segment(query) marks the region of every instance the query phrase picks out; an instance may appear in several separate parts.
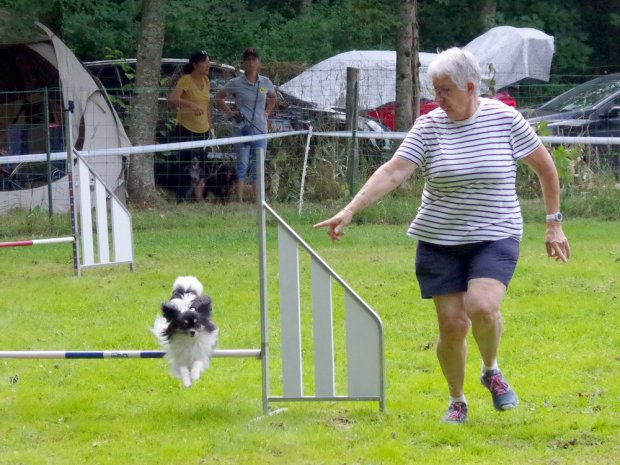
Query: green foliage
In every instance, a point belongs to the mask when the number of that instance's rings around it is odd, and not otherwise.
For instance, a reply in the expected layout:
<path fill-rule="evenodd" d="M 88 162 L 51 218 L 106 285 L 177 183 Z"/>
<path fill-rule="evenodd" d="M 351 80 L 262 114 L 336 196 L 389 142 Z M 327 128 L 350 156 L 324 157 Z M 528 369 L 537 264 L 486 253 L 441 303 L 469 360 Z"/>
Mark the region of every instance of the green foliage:
<path fill-rule="evenodd" d="M 18 43 L 22 41 L 36 41 L 42 38 L 40 33 L 36 30 L 35 23 L 36 18 L 32 15 L 30 11 L 10 11 L 6 14 L 0 10 L 0 39 L 5 43 Z"/>
<path fill-rule="evenodd" d="M 580 151 L 579 146 L 559 146 L 553 147 L 551 154 L 559 176 L 561 185 L 570 186 L 574 180 L 574 170 L 573 170 L 575 162 L 580 155 Z"/>
<path fill-rule="evenodd" d="M 252 33 L 256 27 L 255 23 L 260 15 L 252 14 L 245 6 L 245 2 L 241 0 L 232 0 L 225 2 L 219 2 L 215 0 L 209 0 L 198 2 L 190 0 L 169 0 L 168 5 L 166 23 L 166 42 L 164 48 L 164 56 L 177 57 L 186 57 L 196 50 L 205 49 L 215 60 L 229 62 L 235 64 L 240 62 L 241 56 L 241 51 L 253 43 Z"/>
<path fill-rule="evenodd" d="M 295 18 L 289 21 L 282 22 L 261 41 L 261 47 L 266 50 L 271 60 L 282 61 L 301 60 L 314 63 L 338 53 L 334 47 L 336 42 L 345 37 L 343 27 L 339 20 L 338 8 L 333 9 L 317 7 L 313 9 L 313 15 Z"/>
<path fill-rule="evenodd" d="M 495 94 L 497 89 L 496 88 L 495 69 L 493 64 L 489 62 L 488 67 L 488 71 L 490 76 L 491 76 L 488 82 L 489 91 L 488 89 L 488 91 L 489 95 L 493 95 Z"/>
<path fill-rule="evenodd" d="M 323 202 L 341 198 L 348 193 L 348 161 L 352 151 L 348 139 L 312 137 L 306 163 L 305 182 L 303 192 L 305 200 Z M 302 177 L 303 178 L 306 136 L 293 139 L 273 139 L 269 142 L 268 149 L 269 162 L 267 172 L 271 183 L 269 190 L 273 199 L 281 202 L 296 201 L 300 198 Z M 382 150 L 368 140 L 358 139 L 359 172 L 356 181 L 359 186 L 377 167 L 387 160 L 386 156 L 391 156 L 391 150 Z M 325 121 L 326 126 L 324 130 L 330 130 L 329 122 Z M 378 145 L 384 141 L 375 141 Z"/>
<path fill-rule="evenodd" d="M 575 187 L 575 183 L 579 184 L 580 178 L 577 174 L 576 171 L 583 147 L 576 145 L 567 146 L 559 145 L 555 145 L 548 148 L 557 170 L 561 185 L 565 192 L 571 191 Z M 519 193 L 527 197 L 537 197 L 540 191 L 538 178 L 534 172 L 526 165 L 521 162 L 518 166 L 517 187 Z M 546 121 L 541 121 L 535 129 L 540 136 L 550 136 L 551 132 Z"/>
<path fill-rule="evenodd" d="M 120 97 L 114 93 L 108 93 L 108 97 L 115 107 L 115 108 L 122 109 L 122 121 L 125 126 L 127 126 L 129 122 L 132 108 L 131 101 L 125 98 Z M 130 92 L 135 88 L 135 68 L 124 62 L 119 68 L 128 80 L 126 81 L 122 81 L 122 89 Z M 104 54 L 103 59 L 108 60 L 121 60 L 125 58 L 123 52 L 117 49 L 113 49 L 109 47 L 104 47 Z"/>
<path fill-rule="evenodd" d="M 350 23 L 347 28 L 347 32 L 351 35 L 350 48 L 357 49 L 372 49 L 376 48 L 391 49 L 395 48 L 396 38 L 395 32 L 399 24 L 399 19 L 396 13 L 397 12 L 400 1 L 388 0 L 377 1 L 375 0 L 350 0 L 345 2 L 344 18 L 350 18 Z M 341 51 L 346 51 L 350 49 L 345 49 Z"/>
<path fill-rule="evenodd" d="M 103 59 L 108 60 L 121 60 L 125 59 L 124 53 L 118 49 L 113 49 L 109 47 L 104 47 L 104 54 Z M 121 66 L 122 71 L 129 81 L 133 87 L 133 81 L 135 78 L 135 69 L 130 65 L 124 62 Z"/>
<path fill-rule="evenodd" d="M 135 56 L 139 25 L 139 12 L 141 1 L 137 0 L 76 0 L 72 1 L 56 0 L 0 0 L 0 8 L 7 8 L 29 18 L 36 18 L 64 40 L 82 61 L 100 59 L 104 54 L 105 46 L 121 48 L 126 56 Z M 15 22 L 15 26 L 19 27 L 19 22 Z"/>
<path fill-rule="evenodd" d="M 266 61 L 290 61 L 314 63 L 341 52 L 356 49 L 395 49 L 398 2 L 394 0 L 307 0 L 303 1 L 277 0 L 258 2 L 247 0 L 167 0 L 165 57 L 185 57 L 197 49 L 207 49 L 215 59 L 239 65 L 241 51 L 250 45 L 262 49 Z M 612 2 L 598 2 L 596 9 L 581 1 L 552 2 L 537 0 L 496 0 L 496 25 L 506 24 L 521 27 L 535 27 L 555 36 L 556 54 L 554 61 L 554 74 L 574 74 L 602 68 L 611 70 L 620 64 L 620 50 L 613 42 L 620 32 L 620 20 Z M 84 60 L 100 59 L 104 54 L 104 47 L 122 50 L 124 56 L 135 57 L 140 21 L 141 0 L 78 0 L 70 2 L 62 0 L 0 0 L 0 7 L 6 7 L 37 17 L 57 33 Z M 484 31 L 480 15 L 480 0 L 436 0 L 418 3 L 421 50 L 427 51 L 465 45 Z"/>
<path fill-rule="evenodd" d="M 474 19 L 472 9 L 469 1 L 453 0 L 438 0 L 430 2 L 418 1 L 419 14 L 420 40 L 420 51 L 434 52 L 438 49 L 442 50 L 455 46 L 463 46 L 483 32 L 480 23 Z"/>
<path fill-rule="evenodd" d="M 53 20 L 45 23 L 48 27 L 57 32 L 56 23 L 50 16 L 50 13 L 54 12 L 58 13 L 59 1 L 41 0 L 25 0 L 21 1 L 9 0 L 0 0 L 0 8 L 4 8 L 13 13 L 18 13 L 10 19 L 18 21 L 22 18 L 37 19 L 42 21 L 46 19 L 50 19 Z"/>
<path fill-rule="evenodd" d="M 616 187 L 615 179 L 611 176 L 604 178 L 599 176 L 596 182 L 587 190 L 583 190 L 563 197 L 562 202 L 562 209 L 569 217 L 596 218 L 607 220 L 614 220 L 620 217 L 620 189 Z"/>
<path fill-rule="evenodd" d="M 11 237 L 15 240 L 26 240 L 50 237 L 59 237 L 65 235 L 70 235 L 70 218 L 69 214 L 55 214 L 50 218 L 47 211 L 37 208 L 29 212 L 27 212 L 17 209 L 8 211 L 2 215 L 0 223 L 0 238 L 6 238 Z"/>
<path fill-rule="evenodd" d="M 105 52 L 106 47 L 121 49 L 125 56 L 135 56 L 136 52 L 139 27 L 139 15 L 141 2 L 137 0 L 99 0 L 95 2 L 86 0 L 75 2 L 63 2 L 62 38 L 75 49 L 78 56 L 84 60 L 91 60 L 100 59 Z"/>
<path fill-rule="evenodd" d="M 589 42 L 596 39 L 597 29 L 589 29 L 589 24 L 583 24 L 581 20 L 582 10 L 589 8 L 587 4 L 578 0 L 569 0 L 561 3 L 531 0 L 520 2 L 501 2 L 502 18 L 506 23 L 518 27 L 530 27 L 539 29 L 555 37 L 554 74 L 577 74 L 585 71 L 590 64 L 590 59 L 593 49 Z"/>
<path fill-rule="evenodd" d="M 341 199 L 345 193 L 345 165 L 342 161 L 346 158 L 345 145 L 329 140 L 318 140 L 313 142 L 305 168 L 304 190 L 303 195 L 305 201 L 329 201 L 335 199 Z M 269 153 L 273 155 L 267 167 L 267 172 L 270 183 L 269 190 L 272 200 L 282 202 L 293 202 L 299 200 L 301 193 L 304 164 L 305 138 L 299 138 L 299 143 L 291 144 L 288 140 L 284 143 L 283 139 L 275 139 L 269 142 Z"/>

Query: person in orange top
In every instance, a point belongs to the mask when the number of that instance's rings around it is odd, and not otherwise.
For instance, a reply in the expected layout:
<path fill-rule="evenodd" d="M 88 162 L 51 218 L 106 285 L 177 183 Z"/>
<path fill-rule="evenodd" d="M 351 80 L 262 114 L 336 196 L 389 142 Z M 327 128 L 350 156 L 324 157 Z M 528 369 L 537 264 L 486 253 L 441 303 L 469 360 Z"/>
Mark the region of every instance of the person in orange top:
<path fill-rule="evenodd" d="M 204 51 L 200 51 L 191 55 L 182 75 L 168 96 L 167 103 L 177 109 L 176 120 L 173 136 L 176 142 L 192 141 L 209 139 L 211 137 L 212 121 L 210 105 L 210 82 L 208 77 L 210 66 L 208 54 Z M 204 160 L 205 150 L 198 148 L 179 152 L 179 181 L 178 192 L 185 198 L 191 198 L 192 193 L 197 201 L 204 200 L 205 179 Z"/>

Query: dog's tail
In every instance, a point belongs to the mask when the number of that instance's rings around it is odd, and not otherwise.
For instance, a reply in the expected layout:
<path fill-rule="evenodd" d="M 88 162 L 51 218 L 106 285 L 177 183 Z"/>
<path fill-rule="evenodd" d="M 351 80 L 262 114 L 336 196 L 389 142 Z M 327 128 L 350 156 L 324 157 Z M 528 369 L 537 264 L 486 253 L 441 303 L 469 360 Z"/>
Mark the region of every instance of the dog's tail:
<path fill-rule="evenodd" d="M 179 276 L 175 281 L 173 285 L 173 297 L 177 297 L 181 298 L 184 294 L 191 293 L 195 294 L 197 296 L 201 296 L 203 292 L 203 286 L 197 278 L 193 276 Z"/>

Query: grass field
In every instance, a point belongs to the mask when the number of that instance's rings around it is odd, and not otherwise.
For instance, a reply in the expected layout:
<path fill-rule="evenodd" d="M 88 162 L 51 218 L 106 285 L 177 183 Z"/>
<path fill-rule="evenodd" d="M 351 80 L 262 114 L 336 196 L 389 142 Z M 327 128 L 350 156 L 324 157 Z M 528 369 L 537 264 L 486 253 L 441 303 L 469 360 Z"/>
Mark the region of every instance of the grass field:
<path fill-rule="evenodd" d="M 273 416 L 262 415 L 260 363 L 252 359 L 217 359 L 196 386 L 188 390 L 168 375 L 164 360 L 0 360 L 0 465 L 94 465 L 305 464 L 369 465 L 390 464 L 618 464 L 620 450 L 620 221 L 572 220 L 564 225 L 574 253 L 570 264 L 558 264 L 546 258 L 543 241 L 544 223 L 528 222 L 522 246 L 521 259 L 503 307 L 505 329 L 499 362 L 522 401 L 518 409 L 508 412 L 494 412 L 489 394 L 478 383 L 479 357 L 471 340 L 466 387 L 470 410 L 469 422 L 459 427 L 440 422 L 447 405 L 447 390 L 435 357 L 436 326 L 431 302 L 420 300 L 413 270 L 414 242 L 404 236 L 405 224 L 353 224 L 342 241 L 333 245 L 323 231 L 313 231 L 310 225 L 325 213 L 312 210 L 303 216 L 285 215 L 299 234 L 379 313 L 385 325 L 387 410 L 382 414 L 375 402 L 273 404 L 288 410 Z M 158 349 L 149 328 L 176 275 L 195 274 L 214 298 L 214 318 L 220 329 L 220 348 L 255 348 L 260 342 L 258 311 L 258 256 L 255 213 L 251 207 L 179 206 L 167 212 L 144 212 L 133 215 L 136 271 L 131 274 L 126 266 L 88 269 L 78 278 L 73 275 L 68 244 L 0 249 L 0 315 L 2 319 L 1 350 Z M 62 219 L 50 228 L 36 215 L 3 216 L 0 240 L 26 239 L 44 234 L 68 232 Z M 270 308 L 277 299 L 275 260 L 269 259 Z M 277 249 L 272 227 L 268 239 L 269 251 Z"/>

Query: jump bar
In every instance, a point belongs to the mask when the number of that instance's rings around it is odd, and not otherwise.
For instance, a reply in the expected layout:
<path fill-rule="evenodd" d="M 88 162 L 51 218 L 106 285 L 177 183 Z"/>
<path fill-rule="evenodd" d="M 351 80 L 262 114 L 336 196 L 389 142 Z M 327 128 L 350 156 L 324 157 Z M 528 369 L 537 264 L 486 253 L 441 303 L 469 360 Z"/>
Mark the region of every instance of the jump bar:
<path fill-rule="evenodd" d="M 163 358 L 165 354 L 165 351 L 145 350 L 108 350 L 104 351 L 0 351 L 0 359 L 119 359 L 140 358 L 144 359 Z M 218 358 L 261 358 L 261 349 L 228 349 L 226 350 L 217 350 L 213 353 L 213 357 Z"/>
<path fill-rule="evenodd" d="M 29 246 L 49 244 L 62 243 L 73 242 L 75 241 L 74 237 L 60 237 L 58 238 L 40 239 L 20 241 L 0 242 L 0 247 L 12 247 Z"/>

